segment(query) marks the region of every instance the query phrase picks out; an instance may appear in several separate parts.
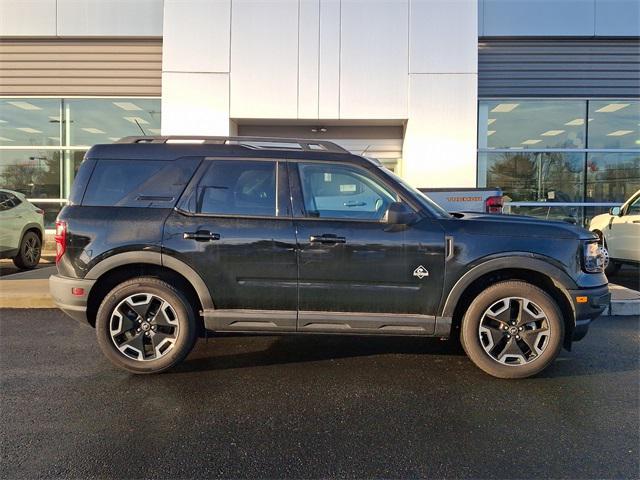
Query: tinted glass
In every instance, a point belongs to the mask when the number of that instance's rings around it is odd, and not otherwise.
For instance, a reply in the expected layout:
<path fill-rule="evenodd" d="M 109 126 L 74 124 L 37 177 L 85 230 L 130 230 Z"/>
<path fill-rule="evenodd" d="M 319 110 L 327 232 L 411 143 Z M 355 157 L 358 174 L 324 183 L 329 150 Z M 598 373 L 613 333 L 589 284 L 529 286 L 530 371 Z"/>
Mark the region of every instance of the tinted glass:
<path fill-rule="evenodd" d="M 10 201 L 10 196 L 9 194 L 4 192 L 0 192 L 0 211 L 4 211 L 8 210 L 13 207 L 13 206 Z"/>
<path fill-rule="evenodd" d="M 196 213 L 211 214 L 264 216 L 275 216 L 277 211 L 276 172 L 276 162 L 260 161 L 217 160 L 210 161 L 210 165 L 205 174 L 200 181 L 196 190 L 195 201 L 195 209 Z"/>
<path fill-rule="evenodd" d="M 479 107 L 479 148 L 488 148 L 538 149 L 543 148 L 564 148 L 568 149 L 585 148 L 585 124 L 586 102 L 582 101 L 503 100 L 492 100 L 490 101 L 481 101 Z"/>
<path fill-rule="evenodd" d="M 298 164 L 306 212 L 309 217 L 330 218 L 344 218 L 374 220 L 382 220 L 390 204 L 396 201 L 396 195 L 374 179 L 365 170 L 343 165 L 313 163 L 313 164 Z"/>
<path fill-rule="evenodd" d="M 625 215 L 640 215 L 640 196 L 638 196 L 627 208 Z"/>
<path fill-rule="evenodd" d="M 174 206 L 178 198 L 199 164 L 200 160 L 195 158 L 185 158 L 172 161 L 123 160 L 98 160 L 88 183 L 82 204 L 93 206 L 115 206 L 169 208 Z"/>
<path fill-rule="evenodd" d="M 589 101 L 588 148 L 616 149 L 635 149 L 640 148 L 640 101 L 622 100 L 609 100 L 605 101 Z"/>

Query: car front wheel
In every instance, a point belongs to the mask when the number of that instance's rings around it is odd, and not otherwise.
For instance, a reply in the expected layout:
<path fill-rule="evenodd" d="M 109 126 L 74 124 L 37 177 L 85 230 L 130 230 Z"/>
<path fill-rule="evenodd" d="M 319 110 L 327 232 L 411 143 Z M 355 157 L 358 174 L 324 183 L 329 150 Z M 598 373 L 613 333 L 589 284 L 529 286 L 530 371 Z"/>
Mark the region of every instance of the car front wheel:
<path fill-rule="evenodd" d="M 493 376 L 501 378 L 525 378 L 536 374 L 552 363 L 561 350 L 564 334 L 564 323 L 559 309 L 554 299 L 540 288 L 522 281 L 505 281 L 494 285 L 484 290 L 475 298 L 464 316 L 461 331 L 461 339 L 464 350 L 476 366 Z"/>
<path fill-rule="evenodd" d="M 197 327 L 193 310 L 185 296 L 166 282 L 153 277 L 144 277 L 124 282 L 114 288 L 105 298 L 99 308 L 96 320 L 96 332 L 99 345 L 106 357 L 116 366 L 134 373 L 158 373 L 177 365 L 188 355 L 197 338 Z"/>

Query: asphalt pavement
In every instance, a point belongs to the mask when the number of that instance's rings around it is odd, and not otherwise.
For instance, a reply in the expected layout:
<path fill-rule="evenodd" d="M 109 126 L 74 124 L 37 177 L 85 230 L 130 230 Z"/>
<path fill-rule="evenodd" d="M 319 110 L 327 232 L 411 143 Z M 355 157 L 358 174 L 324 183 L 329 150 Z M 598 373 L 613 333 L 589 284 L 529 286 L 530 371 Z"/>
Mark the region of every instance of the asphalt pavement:
<path fill-rule="evenodd" d="M 638 317 L 611 317 L 598 319 L 587 337 L 537 378 L 515 381 L 493 379 L 475 368 L 456 346 L 435 339 L 319 336 L 231 336 L 200 341 L 185 363 L 172 371 L 154 376 L 135 376 L 115 369 L 99 352 L 92 329 L 78 324 L 55 310 L 0 310 L 0 416 L 1 478 L 309 478 L 420 477 L 443 478 L 636 478 L 640 475 L 639 324 Z"/>

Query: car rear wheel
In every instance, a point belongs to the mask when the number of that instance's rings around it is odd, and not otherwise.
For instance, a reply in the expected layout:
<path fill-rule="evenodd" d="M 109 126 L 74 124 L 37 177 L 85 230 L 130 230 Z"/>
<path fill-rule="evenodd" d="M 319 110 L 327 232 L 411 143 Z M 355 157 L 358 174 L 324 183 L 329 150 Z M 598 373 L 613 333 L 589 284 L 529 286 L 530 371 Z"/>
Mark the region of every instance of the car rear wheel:
<path fill-rule="evenodd" d="M 13 258 L 13 262 L 16 267 L 20 269 L 32 269 L 36 267 L 40 260 L 42 243 L 40 238 L 34 231 L 29 231 L 24 234 L 21 241 L 18 254 Z"/>
<path fill-rule="evenodd" d="M 190 352 L 197 338 L 197 326 L 193 310 L 185 296 L 166 282 L 152 277 L 145 277 L 127 281 L 117 286 L 105 297 L 97 313 L 96 328 L 98 342 L 104 354 L 114 365 L 134 373 L 158 373 L 179 364 Z"/>
<path fill-rule="evenodd" d="M 501 378 L 525 378 L 536 374 L 551 364 L 561 350 L 564 334 L 564 324 L 559 308 L 551 296 L 536 286 L 520 281 L 505 281 L 494 285 L 481 292 L 472 302 L 463 319 L 461 334 L 462 345 L 469 358 L 481 369 L 493 376 Z"/>

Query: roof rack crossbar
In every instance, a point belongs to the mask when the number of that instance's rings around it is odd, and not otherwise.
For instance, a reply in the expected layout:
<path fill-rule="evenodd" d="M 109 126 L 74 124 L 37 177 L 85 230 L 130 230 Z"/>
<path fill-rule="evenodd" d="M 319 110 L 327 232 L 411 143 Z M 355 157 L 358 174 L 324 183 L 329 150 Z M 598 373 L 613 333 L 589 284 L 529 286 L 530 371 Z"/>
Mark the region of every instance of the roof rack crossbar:
<path fill-rule="evenodd" d="M 170 135 L 168 136 L 132 136 L 124 137 L 115 142 L 128 144 L 139 143 L 151 143 L 155 144 L 164 143 L 189 143 L 206 144 L 229 145 L 233 144 L 256 149 L 270 149 L 274 150 L 283 149 L 299 149 L 305 151 L 325 152 L 336 153 L 350 153 L 349 151 L 331 141 L 319 140 L 311 139 L 307 140 L 273 137 L 252 137 L 232 136 L 228 137 L 220 136 L 196 136 Z M 278 146 L 277 144 L 291 144 L 291 147 L 282 145 Z M 266 145 L 261 147 L 261 143 Z"/>

